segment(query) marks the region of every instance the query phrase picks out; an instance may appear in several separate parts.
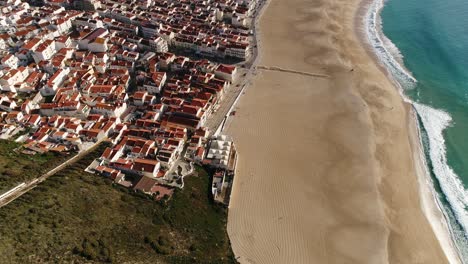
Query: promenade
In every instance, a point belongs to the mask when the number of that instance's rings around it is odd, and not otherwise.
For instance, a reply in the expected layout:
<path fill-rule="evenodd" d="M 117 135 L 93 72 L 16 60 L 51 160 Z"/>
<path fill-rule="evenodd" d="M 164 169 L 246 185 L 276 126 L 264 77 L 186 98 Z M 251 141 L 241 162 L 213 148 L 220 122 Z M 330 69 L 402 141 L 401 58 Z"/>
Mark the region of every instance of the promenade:
<path fill-rule="evenodd" d="M 241 94 L 248 86 L 252 84 L 252 77 L 256 74 L 259 55 L 258 51 L 260 46 L 260 41 L 258 38 L 258 34 L 260 33 L 258 24 L 264 8 L 267 4 L 267 0 L 259 0 L 257 3 L 252 19 L 253 19 L 253 28 L 252 26 L 253 33 L 251 41 L 252 51 L 250 56 L 247 61 L 237 64 L 238 70 L 237 78 L 226 91 L 222 101 L 215 112 L 207 119 L 205 126 L 210 129 L 210 134 L 214 134 L 222 124 L 224 120 L 228 118 L 230 113 L 234 107 Z"/>

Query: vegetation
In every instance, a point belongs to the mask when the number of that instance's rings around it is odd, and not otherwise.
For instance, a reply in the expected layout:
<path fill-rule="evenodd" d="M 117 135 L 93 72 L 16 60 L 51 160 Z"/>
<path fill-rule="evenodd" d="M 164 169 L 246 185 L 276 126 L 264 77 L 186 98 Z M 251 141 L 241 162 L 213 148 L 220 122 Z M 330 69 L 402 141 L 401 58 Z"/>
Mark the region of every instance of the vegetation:
<path fill-rule="evenodd" d="M 0 140 L 0 194 L 9 189 L 10 189 L 20 183 L 37 177 L 62 163 L 70 157 L 54 153 L 48 153 L 32 155 L 26 155 L 20 152 L 21 144 L 14 142 L 15 141 Z"/>
<path fill-rule="evenodd" d="M 114 184 L 108 179 L 84 172 L 83 169 L 97 156 L 103 151 L 101 146 L 71 167 L 67 168 L 46 180 L 34 189 L 0 209 L 0 253 L 3 262 L 10 263 L 24 262 L 29 263 L 100 263 L 104 262 L 123 263 L 235 263 L 226 232 L 226 211 L 223 207 L 213 203 L 209 196 L 209 177 L 202 168 L 197 168 L 197 175 L 185 178 L 185 189 L 176 191 L 170 200 L 157 202 L 147 195 L 135 192 Z"/>

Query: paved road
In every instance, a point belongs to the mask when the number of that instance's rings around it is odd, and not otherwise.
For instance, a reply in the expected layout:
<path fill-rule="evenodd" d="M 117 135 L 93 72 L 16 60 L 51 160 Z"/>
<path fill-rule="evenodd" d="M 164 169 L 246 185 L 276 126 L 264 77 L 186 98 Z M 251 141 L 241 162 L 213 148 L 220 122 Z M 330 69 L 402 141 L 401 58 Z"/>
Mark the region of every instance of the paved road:
<path fill-rule="evenodd" d="M 248 81 L 248 71 L 245 76 L 238 77 L 238 81 L 233 83 L 225 92 L 224 96 L 217 109 L 215 113 L 212 113 L 210 117 L 206 120 L 205 126 L 209 128 L 211 132 L 215 132 L 224 119 L 226 115 L 228 115 L 231 108 L 239 95 Z M 242 72 L 247 72 L 244 68 Z M 241 73 L 242 76 L 245 73 Z"/>
<path fill-rule="evenodd" d="M 49 177 L 55 174 L 61 170 L 74 163 L 82 158 L 88 154 L 98 146 L 101 142 L 105 140 L 105 138 L 97 142 L 92 146 L 86 150 L 79 153 L 62 164 L 58 166 L 46 173 L 28 182 L 27 183 L 8 195 L 0 199 L 0 207 L 2 207 L 13 201 L 29 191 L 44 181 Z"/>
<path fill-rule="evenodd" d="M 263 8 L 267 0 L 260 0 L 256 7 L 253 15 L 255 18 L 253 26 L 253 37 L 251 43 L 252 47 L 252 53 L 248 61 L 237 65 L 240 66 L 236 81 L 225 91 L 225 95 L 216 112 L 211 114 L 204 125 L 210 129 L 210 136 L 217 130 L 224 120 L 229 114 L 235 104 L 237 99 L 249 84 L 250 86 L 251 78 L 255 73 L 258 60 L 258 50 L 259 42 L 256 35 L 259 33 L 258 26 L 260 15 L 264 10 Z"/>

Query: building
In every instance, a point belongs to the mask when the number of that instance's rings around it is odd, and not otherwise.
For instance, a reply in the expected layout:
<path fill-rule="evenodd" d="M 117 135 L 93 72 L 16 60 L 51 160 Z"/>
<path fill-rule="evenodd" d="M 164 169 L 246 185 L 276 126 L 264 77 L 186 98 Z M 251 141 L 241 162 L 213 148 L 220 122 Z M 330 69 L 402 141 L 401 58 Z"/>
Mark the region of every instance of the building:
<path fill-rule="evenodd" d="M 32 54 L 32 57 L 36 63 L 38 63 L 42 61 L 50 60 L 55 53 L 55 41 L 49 39 L 44 41 L 36 47 Z"/>
<path fill-rule="evenodd" d="M 7 55 L 1 59 L 1 64 L 4 69 L 6 67 L 16 69 L 19 65 L 19 61 L 17 57 L 11 54 L 9 54 Z"/>
<path fill-rule="evenodd" d="M 21 66 L 17 69 L 12 69 L 7 72 L 7 73 L 0 78 L 0 86 L 2 91 L 5 91 L 16 92 L 16 85 L 18 85 L 22 83 L 28 76 L 29 75 L 28 71 L 26 67 Z"/>
<path fill-rule="evenodd" d="M 215 168 L 224 169 L 233 173 L 235 170 L 237 159 L 237 154 L 236 149 L 233 142 L 230 137 L 223 135 L 217 135 L 219 136 L 214 136 L 210 142 L 208 152 L 203 163 Z"/>
<path fill-rule="evenodd" d="M 146 91 L 151 94 L 157 94 L 161 92 L 161 90 L 165 83 L 167 78 L 167 74 L 164 72 L 154 72 L 151 76 L 151 77 L 146 79 L 142 87 L 138 89 Z"/>
<path fill-rule="evenodd" d="M 155 37 L 157 38 L 150 39 L 149 42 L 151 50 L 158 52 L 163 53 L 168 51 L 168 45 L 167 41 L 160 37 Z"/>
<path fill-rule="evenodd" d="M 88 47 L 87 47 L 90 52 L 99 53 L 103 53 L 107 52 L 108 48 L 108 39 L 106 38 L 97 37 L 93 42 L 88 43 Z"/>
<path fill-rule="evenodd" d="M 44 95 L 51 95 L 55 94 L 57 90 L 68 76 L 69 70 L 70 72 L 69 68 L 64 68 L 56 71 L 49 79 L 46 84 L 41 91 Z"/>
<path fill-rule="evenodd" d="M 231 82 L 235 81 L 237 73 L 237 68 L 234 66 L 232 66 L 221 64 L 216 68 L 215 72 L 215 76 L 224 80 Z"/>
<path fill-rule="evenodd" d="M 83 49 L 87 50 L 89 49 L 88 45 L 91 43 L 95 42 L 97 38 L 103 38 L 109 34 L 108 30 L 104 28 L 98 28 L 96 29 L 84 36 L 82 38 L 78 40 L 78 45 L 79 49 Z M 102 44 L 103 43 L 98 43 L 102 41 L 98 41 L 97 45 L 98 44 Z M 106 44 L 107 46 L 107 41 Z"/>

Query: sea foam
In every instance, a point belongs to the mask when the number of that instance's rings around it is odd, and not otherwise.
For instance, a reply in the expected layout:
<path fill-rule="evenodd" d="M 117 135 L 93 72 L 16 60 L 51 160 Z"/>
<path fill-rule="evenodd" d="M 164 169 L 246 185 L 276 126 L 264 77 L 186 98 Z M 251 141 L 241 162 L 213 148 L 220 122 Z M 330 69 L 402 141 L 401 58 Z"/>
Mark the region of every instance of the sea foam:
<path fill-rule="evenodd" d="M 384 5 L 383 0 L 374 0 L 370 6 L 366 14 L 365 23 L 366 34 L 369 42 L 376 52 L 375 53 L 379 60 L 405 88 L 413 88 L 417 81 L 408 70 L 404 68 L 400 62 L 402 61 L 403 57 L 398 48 L 387 38 L 382 34 L 380 34 L 382 27 L 379 14 Z"/>
<path fill-rule="evenodd" d="M 442 110 L 435 109 L 429 106 L 414 102 L 404 95 L 404 89 L 415 88 L 417 81 L 407 69 L 402 65 L 403 57 L 401 53 L 398 49 L 382 32 L 382 27 L 380 17 L 380 12 L 384 5 L 384 0 L 374 0 L 368 10 L 364 22 L 368 40 L 370 45 L 374 48 L 375 54 L 379 60 L 389 71 L 398 84 L 404 100 L 412 104 L 421 120 L 423 127 L 427 134 L 429 146 L 424 146 L 428 151 L 430 160 L 433 167 L 433 172 L 439 183 L 440 187 L 448 202 L 457 221 L 463 230 L 461 235 L 464 237 L 454 237 L 454 239 L 465 244 L 468 230 L 468 196 L 468 192 L 459 178 L 447 162 L 445 140 L 443 135 L 443 131 L 452 124 L 452 118 L 448 113 Z M 455 230 L 451 230 L 453 236 Z M 444 211 L 446 208 L 440 208 Z"/>
<path fill-rule="evenodd" d="M 435 109 L 423 104 L 413 103 L 414 106 L 419 116 L 423 126 L 428 136 L 429 146 L 429 154 L 433 167 L 433 171 L 437 178 L 441 188 L 451 206 L 454 213 L 459 223 L 465 231 L 468 230 L 468 213 L 465 208 L 468 206 L 468 192 L 464 187 L 462 182 L 453 170 L 447 163 L 445 143 L 443 132 L 451 124 L 452 120 L 451 116 L 445 111 Z"/>

